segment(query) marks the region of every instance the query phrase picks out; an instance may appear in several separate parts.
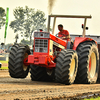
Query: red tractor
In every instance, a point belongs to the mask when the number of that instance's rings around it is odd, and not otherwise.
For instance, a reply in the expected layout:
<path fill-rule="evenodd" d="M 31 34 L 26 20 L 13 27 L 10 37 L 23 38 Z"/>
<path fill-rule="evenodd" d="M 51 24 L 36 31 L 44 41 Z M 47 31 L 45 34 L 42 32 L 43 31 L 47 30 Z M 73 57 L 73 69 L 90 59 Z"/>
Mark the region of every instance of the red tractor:
<path fill-rule="evenodd" d="M 30 68 L 31 77 L 31 80 L 34 81 L 50 81 L 52 80 L 61 83 L 65 84 L 80 83 L 96 83 L 98 77 L 99 65 L 99 56 L 97 42 L 91 38 L 85 37 L 86 23 L 87 18 L 91 18 L 91 16 L 82 16 L 58 15 L 49 15 L 48 22 L 48 32 L 42 32 L 44 31 L 36 32 L 34 34 L 34 44 L 33 53 L 30 52 L 30 48 L 26 45 L 18 44 L 13 45 L 13 46 L 9 55 L 9 72 L 11 77 L 16 78 L 25 78 L 28 74 Z M 84 37 L 76 37 L 74 41 L 74 42 L 69 41 L 69 39 L 65 41 L 60 38 L 53 35 L 54 33 L 55 26 L 56 20 L 57 17 L 66 18 L 82 18 L 86 19 L 84 21 L 83 34 L 82 36 Z M 53 29 L 52 34 L 49 33 L 50 25 L 50 21 L 51 17 L 54 17 Z M 67 49 L 68 42 L 70 42 L 70 48 Z"/>

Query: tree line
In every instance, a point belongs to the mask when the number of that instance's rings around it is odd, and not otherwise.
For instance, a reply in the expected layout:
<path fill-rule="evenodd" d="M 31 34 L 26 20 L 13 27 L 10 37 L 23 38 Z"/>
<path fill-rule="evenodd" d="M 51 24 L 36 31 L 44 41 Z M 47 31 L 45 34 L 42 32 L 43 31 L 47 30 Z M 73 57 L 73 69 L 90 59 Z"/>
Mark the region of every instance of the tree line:
<path fill-rule="evenodd" d="M 19 34 L 27 39 L 28 38 L 30 39 L 30 43 L 27 41 L 27 43 L 32 44 L 31 43 L 32 39 L 32 34 L 35 30 L 44 29 L 42 30 L 46 31 L 46 27 L 45 22 L 46 22 L 45 13 L 43 11 L 39 10 L 35 10 L 34 8 L 30 8 L 27 6 L 25 6 L 25 8 L 18 6 L 20 7 L 17 7 L 13 10 L 14 20 L 10 22 L 9 26 L 11 27 L 14 32 L 14 33 L 18 33 Z M 5 25 L 6 16 L 5 9 L 1 7 L 0 8 L 0 30 L 1 28 L 1 27 Z M 22 42 L 26 43 L 25 39 L 24 39 L 20 42 Z"/>

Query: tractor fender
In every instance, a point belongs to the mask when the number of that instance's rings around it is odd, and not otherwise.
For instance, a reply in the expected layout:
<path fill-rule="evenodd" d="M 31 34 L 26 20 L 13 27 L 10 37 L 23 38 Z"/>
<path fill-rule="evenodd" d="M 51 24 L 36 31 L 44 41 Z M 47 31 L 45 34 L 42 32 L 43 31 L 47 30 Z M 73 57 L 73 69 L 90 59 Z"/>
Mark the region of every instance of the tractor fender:
<path fill-rule="evenodd" d="M 87 41 L 92 41 L 96 43 L 97 45 L 97 42 L 90 38 L 86 37 L 75 37 L 73 48 L 73 50 L 77 50 L 76 49 L 80 43 Z"/>

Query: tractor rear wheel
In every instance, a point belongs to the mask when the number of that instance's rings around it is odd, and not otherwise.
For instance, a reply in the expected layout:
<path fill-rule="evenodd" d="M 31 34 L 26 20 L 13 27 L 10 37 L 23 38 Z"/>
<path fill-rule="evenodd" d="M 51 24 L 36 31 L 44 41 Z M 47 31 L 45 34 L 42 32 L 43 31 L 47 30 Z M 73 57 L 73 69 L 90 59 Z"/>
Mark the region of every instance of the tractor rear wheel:
<path fill-rule="evenodd" d="M 98 49 L 96 44 L 91 42 L 84 42 L 86 43 L 82 43 L 77 47 L 78 59 L 79 59 L 78 66 L 78 72 L 76 78 L 75 83 L 86 83 L 84 84 L 91 83 L 96 83 L 98 77 L 99 63 L 99 56 Z"/>
<path fill-rule="evenodd" d="M 78 58 L 77 53 L 73 50 L 70 49 L 66 50 L 62 50 L 58 56 L 56 64 L 55 73 L 55 81 L 61 83 L 66 84 L 70 84 L 74 83 L 75 78 L 77 73 L 78 63 Z"/>
<path fill-rule="evenodd" d="M 27 58 L 30 53 L 30 50 L 28 46 L 26 45 L 19 45 L 18 49 L 17 50 L 15 55 L 17 56 L 11 58 L 14 59 L 13 68 L 9 66 L 9 69 L 12 71 L 9 71 L 11 76 L 11 77 L 16 78 L 25 78 L 28 74 L 29 70 L 29 66 L 24 65 L 23 62 L 25 58 Z M 10 64 L 10 61 L 9 62 Z"/>
<path fill-rule="evenodd" d="M 31 72 L 31 80 L 34 81 L 51 81 L 52 79 L 47 73 L 47 69 L 44 67 L 42 67 L 34 65 L 30 65 L 31 69 L 30 74 Z"/>

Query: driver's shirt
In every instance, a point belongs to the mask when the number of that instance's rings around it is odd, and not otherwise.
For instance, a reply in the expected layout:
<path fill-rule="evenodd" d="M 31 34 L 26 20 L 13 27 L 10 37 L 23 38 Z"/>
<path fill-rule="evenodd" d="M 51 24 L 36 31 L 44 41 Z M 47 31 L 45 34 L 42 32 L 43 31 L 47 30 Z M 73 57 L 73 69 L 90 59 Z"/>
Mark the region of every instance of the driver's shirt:
<path fill-rule="evenodd" d="M 69 32 L 67 30 L 63 30 L 63 31 L 58 33 L 58 37 L 65 37 L 69 35 Z"/>

